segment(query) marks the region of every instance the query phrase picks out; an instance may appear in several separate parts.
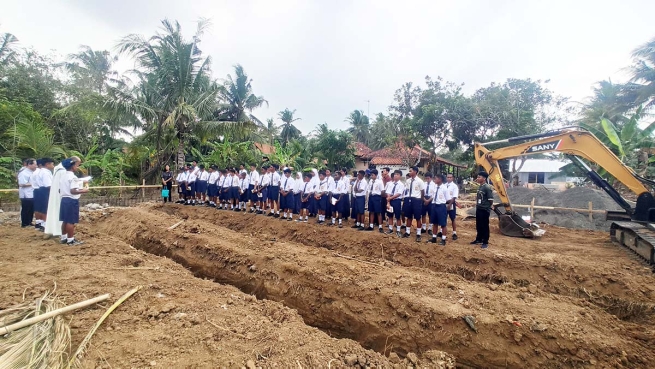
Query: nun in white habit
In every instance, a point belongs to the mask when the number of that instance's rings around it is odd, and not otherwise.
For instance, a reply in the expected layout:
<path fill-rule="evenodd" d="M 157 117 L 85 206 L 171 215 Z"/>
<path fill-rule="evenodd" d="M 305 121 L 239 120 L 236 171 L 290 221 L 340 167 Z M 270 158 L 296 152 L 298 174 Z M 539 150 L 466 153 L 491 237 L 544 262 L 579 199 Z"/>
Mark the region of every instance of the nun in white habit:
<path fill-rule="evenodd" d="M 61 176 L 65 175 L 66 171 L 60 162 L 54 169 L 52 184 L 50 190 L 50 196 L 49 198 L 47 215 L 44 233 L 53 236 L 61 236 L 62 232 L 61 229 L 62 223 L 59 218 L 61 199 L 59 191 L 59 185 Z"/>

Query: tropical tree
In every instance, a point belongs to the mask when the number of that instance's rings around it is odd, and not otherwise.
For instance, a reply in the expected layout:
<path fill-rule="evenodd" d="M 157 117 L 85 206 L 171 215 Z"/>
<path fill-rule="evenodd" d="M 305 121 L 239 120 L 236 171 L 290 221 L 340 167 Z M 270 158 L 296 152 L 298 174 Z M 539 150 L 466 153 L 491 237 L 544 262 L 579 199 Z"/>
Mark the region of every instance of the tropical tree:
<path fill-rule="evenodd" d="M 633 59 L 633 64 L 630 68 L 632 75 L 631 81 L 635 84 L 631 86 L 636 105 L 643 104 L 645 109 L 649 109 L 655 106 L 655 37 L 633 51 L 632 55 Z"/>
<path fill-rule="evenodd" d="M 347 131 L 352 134 L 356 142 L 361 142 L 368 145 L 369 144 L 370 130 L 369 118 L 360 110 L 355 110 L 345 119 L 351 126 Z"/>
<path fill-rule="evenodd" d="M 0 69 L 11 62 L 15 61 L 16 52 L 14 47 L 18 40 L 13 34 L 9 33 L 5 33 L 0 36 Z"/>
<path fill-rule="evenodd" d="M 280 133 L 280 127 L 275 124 L 273 118 L 269 118 L 264 126 L 259 128 L 259 132 L 257 136 L 265 143 L 270 144 L 268 145 L 273 145 L 276 139 Z"/>
<path fill-rule="evenodd" d="M 80 52 L 68 55 L 69 62 L 65 63 L 65 67 L 72 75 L 77 85 L 101 95 L 106 91 L 107 83 L 118 78 L 118 73 L 112 69 L 113 63 L 117 61 L 117 57 L 112 57 L 108 51 L 95 51 L 88 46 L 82 44 Z"/>
<path fill-rule="evenodd" d="M 202 34 L 208 25 L 208 21 L 199 21 L 196 33 L 190 42 L 184 39 L 179 22 L 162 21 L 163 31 L 147 39 L 142 36 L 133 34 L 125 37 L 118 45 L 119 52 L 133 56 L 139 68 L 135 73 L 139 79 L 139 85 L 134 91 L 113 89 L 114 96 L 109 102 L 113 109 L 122 113 L 132 113 L 148 123 L 147 127 L 153 127 L 156 131 L 157 152 L 161 147 L 161 137 L 165 129 L 172 129 L 177 141 L 176 160 L 179 168 L 185 163 L 185 147 L 189 136 L 198 130 L 220 134 L 233 126 L 233 122 L 218 122 L 213 115 L 216 110 L 220 87 L 209 77 L 211 58 L 203 56 L 199 46 Z"/>
<path fill-rule="evenodd" d="M 262 96 L 257 96 L 253 93 L 252 86 L 252 81 L 247 75 L 241 65 L 238 64 L 234 66 L 235 76 L 228 75 L 227 77 L 219 87 L 219 91 L 218 95 L 221 102 L 216 113 L 217 120 L 224 120 L 236 122 L 254 122 L 261 126 L 261 122 L 251 114 L 253 110 L 264 105 L 268 105 L 268 101 Z"/>
<path fill-rule="evenodd" d="M 54 135 L 51 129 L 41 122 L 37 120 L 20 120 L 14 125 L 13 129 L 9 129 L 6 133 L 10 138 L 13 143 L 13 147 L 14 157 L 48 157 L 59 158 L 65 156 L 64 150 L 54 143 Z"/>
<path fill-rule="evenodd" d="M 315 154 L 318 159 L 327 161 L 327 167 L 334 169 L 345 167 L 350 168 L 354 166 L 354 143 L 352 135 L 346 131 L 336 130 L 329 129 L 326 123 L 318 125 L 316 132 Z"/>
<path fill-rule="evenodd" d="M 278 118 L 283 122 L 281 130 L 280 136 L 283 146 L 286 146 L 290 140 L 297 138 L 302 134 L 300 130 L 293 125 L 292 123 L 301 119 L 302 118 L 295 118 L 294 115 L 296 112 L 296 110 L 289 110 L 287 107 L 286 109 L 278 113 Z"/>

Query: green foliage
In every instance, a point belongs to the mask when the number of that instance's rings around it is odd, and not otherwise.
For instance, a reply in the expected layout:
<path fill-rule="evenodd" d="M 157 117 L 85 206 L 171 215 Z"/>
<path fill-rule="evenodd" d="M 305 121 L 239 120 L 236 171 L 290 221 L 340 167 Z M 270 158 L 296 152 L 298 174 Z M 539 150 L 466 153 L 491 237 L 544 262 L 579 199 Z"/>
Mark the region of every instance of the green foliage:
<path fill-rule="evenodd" d="M 354 167 L 354 143 L 352 135 L 345 131 L 332 130 L 328 128 L 327 124 L 320 124 L 317 129 L 316 141 L 314 149 L 316 150 L 316 157 L 327 161 L 326 168 L 335 169 L 344 167 L 349 168 Z"/>
<path fill-rule="evenodd" d="M 283 123 L 280 134 L 280 139 L 284 147 L 292 140 L 301 137 L 301 131 L 292 124 L 293 122 L 302 119 L 294 117 L 296 110 L 289 110 L 287 107 L 286 109 L 278 113 L 278 118 L 283 121 Z"/>
<path fill-rule="evenodd" d="M 351 126 L 348 130 L 349 133 L 353 135 L 355 141 L 364 143 L 368 145 L 369 143 L 371 133 L 370 130 L 369 118 L 360 110 L 355 110 L 345 119 Z"/>

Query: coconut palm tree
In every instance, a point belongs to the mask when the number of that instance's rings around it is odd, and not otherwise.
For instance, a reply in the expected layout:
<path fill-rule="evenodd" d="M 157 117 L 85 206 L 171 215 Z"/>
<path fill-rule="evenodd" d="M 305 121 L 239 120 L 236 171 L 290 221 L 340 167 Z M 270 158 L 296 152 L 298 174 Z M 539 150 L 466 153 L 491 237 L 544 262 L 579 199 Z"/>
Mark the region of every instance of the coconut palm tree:
<path fill-rule="evenodd" d="M 302 118 L 294 118 L 295 110 L 289 110 L 287 107 L 286 109 L 278 113 L 278 118 L 283 121 L 283 123 L 280 135 L 282 142 L 283 146 L 286 146 L 290 140 L 300 137 L 301 131 L 292 124 L 292 123 L 301 119 Z"/>
<path fill-rule="evenodd" d="M 93 91 L 99 94 L 103 94 L 106 90 L 106 85 L 109 81 L 118 78 L 118 73 L 112 69 L 113 63 L 117 61 L 117 57 L 112 57 L 108 51 L 95 51 L 88 46 L 82 45 L 78 53 L 70 54 L 68 57 L 70 61 L 65 64 L 66 69 L 71 73 L 78 84 L 83 87 Z"/>
<path fill-rule="evenodd" d="M 268 101 L 262 96 L 256 96 L 252 90 L 252 81 L 247 75 L 241 65 L 238 64 L 234 66 L 235 76 L 228 75 L 227 77 L 219 87 L 219 96 L 221 103 L 217 112 L 218 119 L 231 121 L 260 123 L 260 121 L 250 114 L 253 110 L 266 104 L 268 107 Z"/>
<path fill-rule="evenodd" d="M 634 90 L 637 104 L 644 104 L 645 109 L 652 108 L 655 104 L 655 37 L 633 51 L 632 55 L 633 59 L 633 64 L 630 69 L 632 73 L 632 77 L 631 81 L 636 84 Z"/>
<path fill-rule="evenodd" d="M 346 122 L 350 123 L 351 127 L 347 131 L 352 134 L 355 140 L 356 141 L 368 144 L 369 139 L 370 135 L 370 129 L 369 118 L 360 110 L 355 110 L 346 118 Z"/>
<path fill-rule="evenodd" d="M 185 40 L 178 22 L 162 20 L 163 31 L 147 39 L 141 35 L 131 34 L 122 39 L 118 45 L 119 52 L 130 56 L 136 60 L 137 70 L 133 71 L 139 81 L 138 87 L 131 89 L 111 88 L 109 103 L 115 110 L 135 114 L 146 123 L 144 128 L 156 130 L 157 153 L 160 153 L 163 130 L 173 130 L 177 143 L 176 161 L 178 166 L 183 166 L 185 159 L 185 145 L 194 131 L 212 132 L 217 135 L 228 131 L 236 126 L 235 122 L 217 121 L 213 115 L 217 108 L 217 102 L 220 91 L 218 84 L 210 79 L 210 71 L 211 59 L 202 55 L 199 45 L 203 33 L 208 26 L 208 22 L 204 20 L 199 21 L 196 33 L 191 40 Z"/>
<path fill-rule="evenodd" d="M 15 57 L 16 52 L 13 46 L 19 41 L 13 34 L 9 33 L 5 33 L 0 36 L 0 67 L 2 67 L 13 61 Z"/>

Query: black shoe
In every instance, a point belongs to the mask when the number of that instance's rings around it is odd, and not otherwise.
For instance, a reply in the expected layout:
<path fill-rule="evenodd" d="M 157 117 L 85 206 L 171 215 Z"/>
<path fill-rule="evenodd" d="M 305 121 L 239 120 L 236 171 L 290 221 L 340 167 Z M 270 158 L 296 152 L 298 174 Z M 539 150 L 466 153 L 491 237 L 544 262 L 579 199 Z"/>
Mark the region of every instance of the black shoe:
<path fill-rule="evenodd" d="M 397 231 L 396 234 L 396 236 L 400 238 L 403 237 L 403 236 L 400 231 Z"/>
<path fill-rule="evenodd" d="M 406 225 L 402 225 L 401 227 L 401 231 L 402 230 L 406 229 Z"/>
<path fill-rule="evenodd" d="M 365 227 L 361 226 L 356 230 L 360 231 L 364 231 L 367 229 Z"/>
<path fill-rule="evenodd" d="M 431 239 L 426 242 L 431 243 L 437 244 L 435 243 L 437 243 L 437 239 L 435 237 L 431 237 L 433 238 L 429 238 Z"/>
<path fill-rule="evenodd" d="M 458 238 L 457 234 L 453 234 L 452 236 L 452 240 L 457 240 Z"/>
<path fill-rule="evenodd" d="M 445 246 L 446 244 L 446 240 L 442 238 L 440 242 L 440 245 Z"/>
<path fill-rule="evenodd" d="M 389 235 L 393 234 L 394 233 L 393 230 L 387 230 L 389 231 L 385 231 L 382 233 Z"/>
<path fill-rule="evenodd" d="M 252 213 L 256 212 L 255 211 L 254 209 L 251 209 L 247 212 Z"/>
<path fill-rule="evenodd" d="M 338 226 L 338 228 L 343 228 L 343 224 L 341 223 L 339 223 Z"/>
<path fill-rule="evenodd" d="M 244 212 L 248 211 L 244 208 L 243 210 L 242 208 L 242 212 L 246 213 Z"/>
<path fill-rule="evenodd" d="M 442 236 L 442 232 L 438 232 L 437 234 L 437 238 L 441 238 Z"/>
<path fill-rule="evenodd" d="M 67 244 L 67 239 L 60 239 L 60 244 Z"/>
<path fill-rule="evenodd" d="M 293 220 L 292 217 L 290 217 L 286 220 L 288 221 L 292 221 Z"/>
<path fill-rule="evenodd" d="M 71 240 L 73 241 L 67 241 L 66 245 L 67 244 L 69 246 L 76 246 L 80 245 L 84 243 L 83 241 L 79 241 L 75 239 Z"/>
<path fill-rule="evenodd" d="M 402 238 L 409 238 L 410 236 L 410 234 L 408 233 L 403 233 L 402 236 Z"/>
<path fill-rule="evenodd" d="M 384 234 L 385 233 L 383 229 L 384 228 L 379 228 L 379 233 Z"/>
<path fill-rule="evenodd" d="M 234 208 L 233 211 L 238 212 L 242 211 L 240 210 L 242 209 Z"/>
<path fill-rule="evenodd" d="M 481 249 L 487 249 L 489 245 L 487 244 L 489 243 L 482 243 L 481 245 Z"/>
<path fill-rule="evenodd" d="M 352 229 L 356 229 L 360 227 L 361 226 L 359 226 L 355 224 L 356 225 L 351 226 Z"/>
<path fill-rule="evenodd" d="M 336 224 L 331 222 L 326 225 L 330 227 L 335 225 Z"/>
<path fill-rule="evenodd" d="M 473 241 L 469 243 L 472 245 L 477 245 L 481 243 L 480 241 L 476 240 Z"/>
<path fill-rule="evenodd" d="M 365 231 L 374 231 L 374 228 L 369 226 L 369 227 L 366 228 Z"/>
<path fill-rule="evenodd" d="M 421 242 L 421 237 L 422 236 L 418 235 L 416 237 L 416 242 Z"/>
<path fill-rule="evenodd" d="M 256 212 L 257 215 L 261 215 L 264 213 L 261 211 L 262 210 Z"/>
<path fill-rule="evenodd" d="M 270 217 L 273 216 L 275 215 L 273 214 L 275 213 L 271 212 L 266 215 Z"/>
<path fill-rule="evenodd" d="M 279 218 L 280 216 L 280 215 L 276 213 L 274 216 L 274 218 Z"/>
<path fill-rule="evenodd" d="M 434 235 L 433 234 L 432 230 L 430 229 L 427 231 L 430 236 Z"/>

